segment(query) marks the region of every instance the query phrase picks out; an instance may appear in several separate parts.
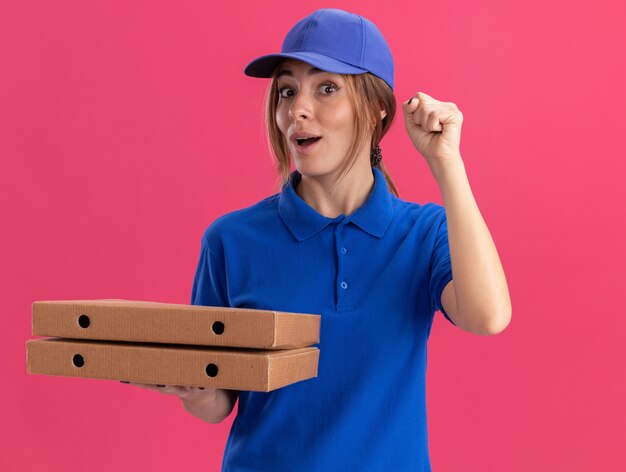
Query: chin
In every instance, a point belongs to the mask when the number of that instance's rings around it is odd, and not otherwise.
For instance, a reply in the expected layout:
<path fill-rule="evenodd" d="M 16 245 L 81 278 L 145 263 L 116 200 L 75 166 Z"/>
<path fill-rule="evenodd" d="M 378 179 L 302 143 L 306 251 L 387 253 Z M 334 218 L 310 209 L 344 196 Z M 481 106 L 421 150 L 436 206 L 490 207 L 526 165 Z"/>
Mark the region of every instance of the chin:
<path fill-rule="evenodd" d="M 312 162 L 306 159 L 293 159 L 294 166 L 300 174 L 305 175 L 317 174 L 321 171 L 320 167 L 321 167 L 319 162 Z"/>
<path fill-rule="evenodd" d="M 310 165 L 304 164 L 306 165 L 297 165 L 296 168 L 301 175 L 309 177 L 313 177 L 326 175 L 331 173 L 332 169 L 325 168 L 324 166 Z"/>
<path fill-rule="evenodd" d="M 313 157 L 312 159 L 308 157 L 303 159 L 292 159 L 296 170 L 303 176 L 321 176 L 331 174 L 339 170 L 339 164 L 336 166 L 331 165 L 327 162 L 322 162 Z"/>

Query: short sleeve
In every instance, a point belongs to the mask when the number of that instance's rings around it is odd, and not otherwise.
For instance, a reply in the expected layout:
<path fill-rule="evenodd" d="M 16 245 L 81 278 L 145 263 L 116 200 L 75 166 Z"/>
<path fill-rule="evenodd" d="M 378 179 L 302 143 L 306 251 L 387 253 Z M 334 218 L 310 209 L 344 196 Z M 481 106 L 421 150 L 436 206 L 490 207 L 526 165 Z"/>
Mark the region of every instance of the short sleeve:
<path fill-rule="evenodd" d="M 216 248 L 211 244 L 208 230 L 202 237 L 200 254 L 192 286 L 191 301 L 192 305 L 216 306 L 229 307 L 227 291 L 226 274 L 223 251 Z"/>
<path fill-rule="evenodd" d="M 447 283 L 452 280 L 452 269 L 449 249 L 447 223 L 445 208 L 441 206 L 441 218 L 437 224 L 437 228 L 431 262 L 431 268 L 429 286 L 430 300 L 433 311 L 441 311 L 444 316 L 453 324 L 453 322 L 443 308 L 441 301 L 441 295 Z"/>

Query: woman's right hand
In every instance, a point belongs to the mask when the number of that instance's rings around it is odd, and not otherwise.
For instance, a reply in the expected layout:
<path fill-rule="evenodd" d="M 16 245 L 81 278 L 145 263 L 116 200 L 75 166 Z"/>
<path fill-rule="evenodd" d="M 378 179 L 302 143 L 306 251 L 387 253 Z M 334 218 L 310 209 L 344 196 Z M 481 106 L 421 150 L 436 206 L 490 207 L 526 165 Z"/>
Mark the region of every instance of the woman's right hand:
<path fill-rule="evenodd" d="M 142 388 L 151 390 L 155 390 L 161 393 L 177 396 L 181 402 L 186 411 L 208 423 L 218 423 L 224 420 L 231 412 L 238 397 L 239 392 L 235 390 L 229 390 L 199 387 L 191 387 L 168 385 L 156 385 L 131 382 L 123 382 Z"/>

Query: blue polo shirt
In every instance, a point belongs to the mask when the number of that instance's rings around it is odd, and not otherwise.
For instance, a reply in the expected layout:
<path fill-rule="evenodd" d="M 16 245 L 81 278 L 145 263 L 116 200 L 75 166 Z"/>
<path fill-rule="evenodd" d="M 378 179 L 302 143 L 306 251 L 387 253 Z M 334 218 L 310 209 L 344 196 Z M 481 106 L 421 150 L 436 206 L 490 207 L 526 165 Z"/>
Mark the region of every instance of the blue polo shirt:
<path fill-rule="evenodd" d="M 373 167 L 374 186 L 365 203 L 350 215 L 331 218 L 321 215 L 298 196 L 294 190 L 302 176 L 295 170 L 281 191 L 249 207 L 223 215 L 214 221 L 203 233 L 200 256 L 192 288 L 191 303 L 197 305 L 254 308 L 321 315 L 318 376 L 269 392 L 240 392 L 237 413 L 229 435 L 223 459 L 222 472 L 255 471 L 284 472 L 331 471 L 430 471 L 428 444 L 425 389 L 427 342 L 436 310 L 443 311 L 440 300 L 442 289 L 452 278 L 445 209 L 436 203 L 419 204 L 401 200 L 389 192 L 382 172 Z"/>

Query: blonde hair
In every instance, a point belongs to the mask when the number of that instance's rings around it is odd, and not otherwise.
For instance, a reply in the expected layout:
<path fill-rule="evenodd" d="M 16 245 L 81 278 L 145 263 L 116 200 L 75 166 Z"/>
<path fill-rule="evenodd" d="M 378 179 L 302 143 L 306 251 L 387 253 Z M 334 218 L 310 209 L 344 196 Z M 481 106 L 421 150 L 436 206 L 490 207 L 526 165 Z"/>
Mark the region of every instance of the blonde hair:
<path fill-rule="evenodd" d="M 373 122 L 374 126 L 370 144 L 371 149 L 378 144 L 390 128 L 396 112 L 396 101 L 392 90 L 385 81 L 369 73 L 361 74 L 340 74 L 346 81 L 347 89 L 355 111 L 354 123 L 356 132 L 347 157 L 344 161 L 335 183 L 348 173 L 354 164 Z M 279 98 L 277 86 L 277 72 L 281 67 L 277 67 L 273 75 L 265 97 L 265 123 L 267 131 L 269 145 L 277 160 L 277 176 L 279 180 L 277 184 L 278 191 L 287 183 L 290 177 L 292 160 L 287 143 L 276 122 L 276 111 Z M 397 190 L 387 169 L 381 160 L 376 166 L 383 174 L 390 192 L 399 197 Z M 386 112 L 385 117 L 381 119 L 380 109 Z"/>

